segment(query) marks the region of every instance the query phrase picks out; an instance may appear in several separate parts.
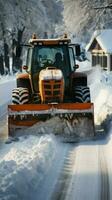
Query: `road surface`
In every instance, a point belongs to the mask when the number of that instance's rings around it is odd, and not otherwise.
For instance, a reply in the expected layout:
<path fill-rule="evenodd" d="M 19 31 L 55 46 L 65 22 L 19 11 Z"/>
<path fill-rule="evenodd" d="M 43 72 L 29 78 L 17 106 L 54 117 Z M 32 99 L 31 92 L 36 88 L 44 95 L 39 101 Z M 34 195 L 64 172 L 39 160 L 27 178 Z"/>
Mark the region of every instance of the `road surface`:
<path fill-rule="evenodd" d="M 58 156 L 58 160 L 55 161 L 58 162 L 58 167 L 53 164 L 52 168 L 46 178 L 42 181 L 40 185 L 40 189 L 38 189 L 38 194 L 39 200 L 45 200 L 43 199 L 50 200 L 85 200 L 89 199 L 94 200 L 108 200 L 112 198 L 110 198 L 109 187 L 110 189 L 109 182 L 109 174 L 107 165 L 106 158 L 103 145 L 90 141 L 92 142 L 79 143 L 81 144 L 76 145 L 72 144 L 65 147 L 66 145 L 67 144 L 63 145 L 63 149 L 62 151 L 66 149 L 66 154 L 62 153 L 64 156 L 64 158 L 62 157 L 60 152 L 60 158 Z M 45 192 L 42 191 L 47 191 L 47 195 Z"/>
<path fill-rule="evenodd" d="M 0 118 L 0 140 L 2 140 L 8 137 L 8 131 L 7 118 L 6 114 L 5 114 L 1 117 Z"/>
<path fill-rule="evenodd" d="M 111 186 L 111 170 L 109 171 L 108 163 L 106 159 L 108 151 L 106 149 L 107 142 L 105 138 L 104 140 L 93 141 L 89 141 L 77 143 L 78 144 L 72 143 L 70 144 L 57 141 L 57 150 L 56 155 L 51 167 L 48 172 L 40 182 L 35 192 L 31 193 L 31 190 L 29 196 L 29 200 L 67 200 L 111 200 L 112 198 L 110 190 Z M 4 136 L 7 137 L 7 121 L 5 116 L 0 122 L 0 133 L 2 139 Z"/>

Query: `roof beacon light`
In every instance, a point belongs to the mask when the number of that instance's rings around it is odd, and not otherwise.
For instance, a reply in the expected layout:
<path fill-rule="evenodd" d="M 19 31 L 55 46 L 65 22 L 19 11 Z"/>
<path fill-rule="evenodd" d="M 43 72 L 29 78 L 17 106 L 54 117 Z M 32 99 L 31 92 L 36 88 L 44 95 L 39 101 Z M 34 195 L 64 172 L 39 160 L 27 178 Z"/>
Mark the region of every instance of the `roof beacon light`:
<path fill-rule="evenodd" d="M 68 37 L 67 33 L 64 33 L 64 38 L 68 38 Z"/>
<path fill-rule="evenodd" d="M 37 39 L 37 37 L 35 33 L 33 33 L 32 38 L 33 39 Z"/>

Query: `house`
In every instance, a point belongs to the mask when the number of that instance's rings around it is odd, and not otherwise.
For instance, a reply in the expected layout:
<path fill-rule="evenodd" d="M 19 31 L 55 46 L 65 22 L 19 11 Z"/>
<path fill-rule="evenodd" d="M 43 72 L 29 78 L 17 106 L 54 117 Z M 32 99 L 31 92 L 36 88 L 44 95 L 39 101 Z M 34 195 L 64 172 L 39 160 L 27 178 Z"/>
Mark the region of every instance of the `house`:
<path fill-rule="evenodd" d="M 92 67 L 95 67 L 96 65 L 100 65 L 103 70 L 112 71 L 112 29 L 106 29 L 102 30 L 99 30 L 95 31 L 90 41 L 86 47 L 86 50 L 90 52 L 91 56 L 91 59 Z"/>

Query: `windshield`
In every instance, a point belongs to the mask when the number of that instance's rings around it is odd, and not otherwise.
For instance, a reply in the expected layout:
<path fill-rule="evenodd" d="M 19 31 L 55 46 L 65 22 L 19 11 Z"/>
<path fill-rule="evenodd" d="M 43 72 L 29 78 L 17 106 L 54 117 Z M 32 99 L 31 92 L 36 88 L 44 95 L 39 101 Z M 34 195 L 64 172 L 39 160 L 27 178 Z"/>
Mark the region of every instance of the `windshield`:
<path fill-rule="evenodd" d="M 67 73 L 68 73 L 70 69 L 69 68 L 69 62 L 67 58 L 68 58 L 67 52 L 68 54 L 66 46 L 46 46 L 48 47 L 44 46 L 38 46 L 34 48 L 33 56 L 32 69 L 32 73 L 35 73 L 49 66 L 53 66 L 61 69 L 65 71 L 67 70 L 66 74 Z"/>
<path fill-rule="evenodd" d="M 32 77 L 34 88 L 36 91 L 37 89 L 39 74 L 39 72 L 43 69 L 47 68 L 48 67 L 56 67 L 56 68 L 61 70 L 63 74 L 65 81 L 65 86 L 67 83 L 67 78 L 70 72 L 71 72 L 70 65 L 68 57 L 68 46 L 64 45 L 59 45 L 61 46 L 35 46 L 33 50 L 32 58 L 31 71 Z"/>

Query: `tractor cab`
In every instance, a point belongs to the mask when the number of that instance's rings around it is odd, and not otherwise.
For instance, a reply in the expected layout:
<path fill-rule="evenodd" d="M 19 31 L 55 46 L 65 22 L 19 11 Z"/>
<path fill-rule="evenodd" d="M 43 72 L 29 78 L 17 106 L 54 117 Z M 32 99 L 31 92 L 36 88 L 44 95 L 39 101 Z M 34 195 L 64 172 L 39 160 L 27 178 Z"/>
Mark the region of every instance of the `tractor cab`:
<path fill-rule="evenodd" d="M 65 87 L 68 88 L 69 86 L 69 76 L 75 69 L 76 65 L 74 52 L 73 48 L 70 44 L 70 40 L 68 38 L 56 39 L 39 39 L 35 37 L 36 38 L 30 39 L 29 43 L 30 45 L 28 49 L 26 64 L 28 68 L 27 67 L 27 72 L 31 74 L 32 83 L 35 91 L 37 92 L 38 88 L 37 86 L 38 84 L 39 74 L 41 70 L 48 68 L 55 68 L 61 70 L 63 74 L 65 83 Z"/>

